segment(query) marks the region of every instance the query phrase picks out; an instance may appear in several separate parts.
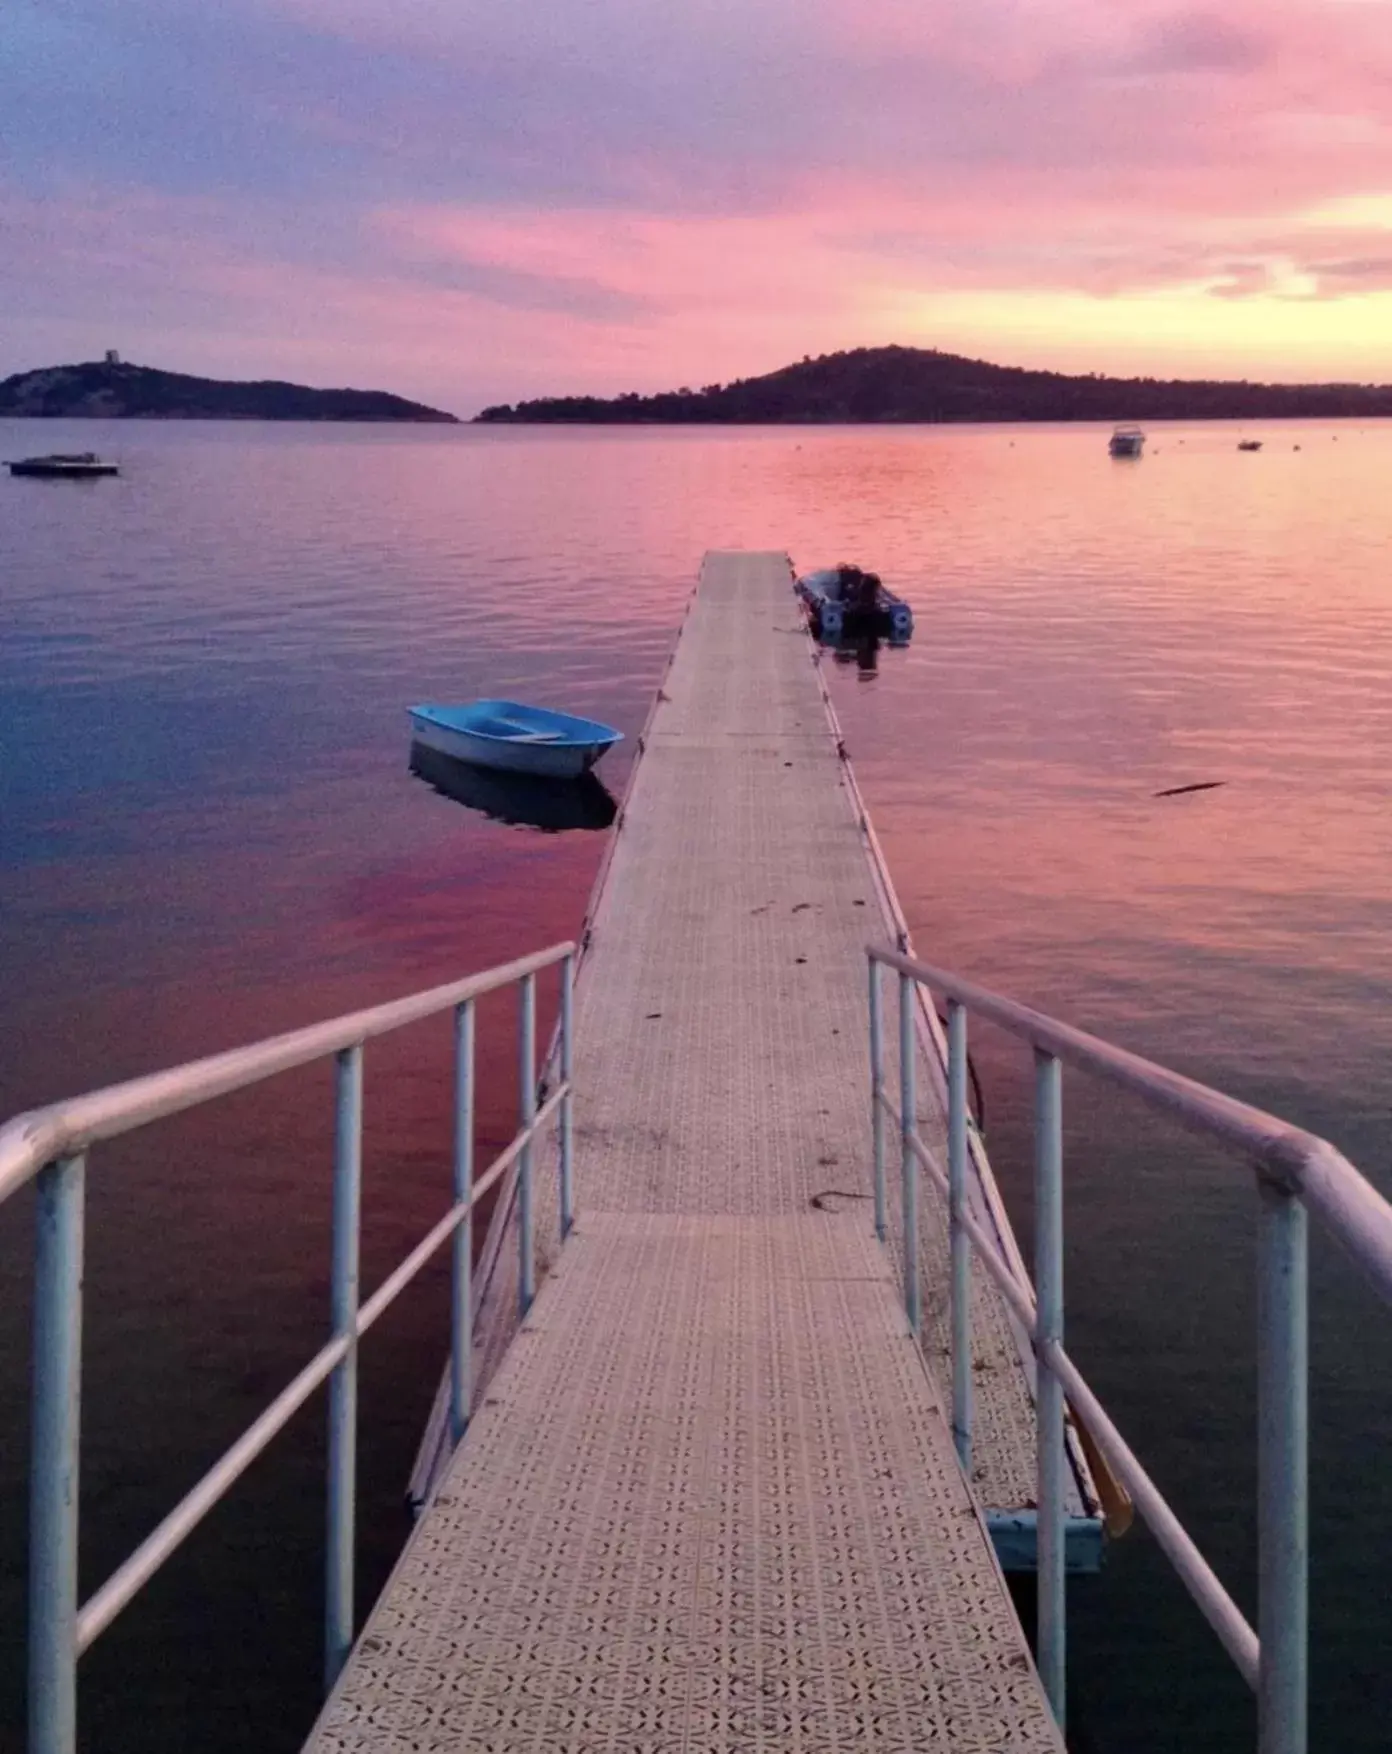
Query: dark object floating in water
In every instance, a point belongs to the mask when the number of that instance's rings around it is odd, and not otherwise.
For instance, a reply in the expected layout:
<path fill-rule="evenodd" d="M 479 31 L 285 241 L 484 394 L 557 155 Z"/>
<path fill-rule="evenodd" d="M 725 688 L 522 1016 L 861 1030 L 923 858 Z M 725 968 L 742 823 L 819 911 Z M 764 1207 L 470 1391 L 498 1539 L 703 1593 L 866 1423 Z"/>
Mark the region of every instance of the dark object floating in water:
<path fill-rule="evenodd" d="M 86 479 L 119 475 L 119 465 L 102 460 L 93 452 L 70 454 L 53 454 L 8 462 L 7 466 L 12 476 L 60 479 Z"/>
<path fill-rule="evenodd" d="M 906 645 L 912 636 L 913 616 L 911 606 L 885 587 L 876 574 L 845 564 L 812 572 L 794 580 L 794 589 L 804 604 L 815 636 L 828 644 L 882 636 L 895 645 Z"/>
<path fill-rule="evenodd" d="M 1239 451 L 1252 452 L 1259 451 L 1262 447 L 1262 440 L 1240 440 L 1237 447 Z"/>
<path fill-rule="evenodd" d="M 1158 791 L 1152 795 L 1157 798 L 1169 797 L 1215 789 L 1224 786 L 1227 782 L 1220 781 L 1191 783 Z"/>
<path fill-rule="evenodd" d="M 453 759 L 418 742 L 411 743 L 410 771 L 440 794 L 505 824 L 530 827 L 546 832 L 605 829 L 613 825 L 618 809 L 614 798 L 594 773 L 568 779 L 523 775 L 482 768 Z"/>

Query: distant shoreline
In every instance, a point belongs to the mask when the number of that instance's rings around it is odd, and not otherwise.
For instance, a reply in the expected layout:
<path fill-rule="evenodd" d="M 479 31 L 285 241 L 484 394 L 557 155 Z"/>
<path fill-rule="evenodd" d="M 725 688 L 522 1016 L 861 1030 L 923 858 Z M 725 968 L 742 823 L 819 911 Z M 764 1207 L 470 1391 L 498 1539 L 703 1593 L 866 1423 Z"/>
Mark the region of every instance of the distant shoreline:
<path fill-rule="evenodd" d="M 0 408 L 0 419 L 35 421 L 84 421 L 129 424 L 144 422 L 163 424 L 193 423 L 340 425 L 350 424 L 373 425 L 398 425 L 471 424 L 451 415 L 302 415 L 238 414 L 219 412 L 166 412 L 117 413 L 92 411 L 22 412 Z"/>
<path fill-rule="evenodd" d="M 1341 384 L 1272 385 L 1233 380 L 1118 379 L 1004 367 L 935 351 L 895 346 L 810 357 L 764 376 L 649 395 L 549 397 L 485 408 L 473 419 L 480 424 L 700 425 L 788 425 L 1024 424 L 1178 420 L 1182 421 L 1392 417 L 1392 386 Z"/>
<path fill-rule="evenodd" d="M 279 422 L 459 424 L 457 416 L 386 392 L 349 389 L 320 389 L 274 380 L 238 382 L 202 378 L 129 364 L 111 355 L 105 361 L 49 367 L 18 374 L 0 382 L 0 417 L 35 419 L 176 420 L 223 420 Z"/>
<path fill-rule="evenodd" d="M 798 429 L 849 427 L 1076 426 L 1112 427 L 1122 418 L 1113 414 L 1072 416 L 1060 414 L 941 417 L 738 417 L 690 419 L 660 417 L 625 419 L 593 417 L 515 415 L 511 417 L 485 416 L 480 414 L 463 423 L 471 425 L 522 426 L 561 425 L 584 427 L 718 428 L 755 427 Z M 1349 423 L 1392 419 L 1392 407 L 1379 412 L 1250 414 L 1246 413 L 1166 414 L 1139 417 L 1151 425 L 1240 423 L 1250 421 L 1337 421 Z"/>

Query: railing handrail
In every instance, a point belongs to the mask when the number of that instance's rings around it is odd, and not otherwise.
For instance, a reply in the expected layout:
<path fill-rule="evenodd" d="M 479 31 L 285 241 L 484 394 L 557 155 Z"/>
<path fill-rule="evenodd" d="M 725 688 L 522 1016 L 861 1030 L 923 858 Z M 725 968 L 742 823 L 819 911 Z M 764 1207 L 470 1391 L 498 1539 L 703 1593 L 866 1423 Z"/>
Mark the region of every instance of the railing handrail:
<path fill-rule="evenodd" d="M 1318 1213 L 1370 1277 L 1382 1296 L 1392 1302 L 1392 1206 L 1341 1152 L 1328 1141 L 1257 1108 L 937 966 L 909 958 L 887 947 L 868 945 L 870 958 L 938 991 L 1043 1052 L 1128 1090 L 1192 1128 L 1216 1137 L 1255 1162 Z"/>
<path fill-rule="evenodd" d="M 1311 1207 L 1364 1269 L 1378 1294 L 1392 1302 L 1392 1206 L 1335 1147 L 1316 1135 L 946 970 L 886 947 L 869 944 L 871 1101 L 877 1232 L 884 1237 L 885 1114 L 899 1123 L 903 1164 L 906 1312 L 915 1333 L 918 1293 L 908 1230 L 921 1169 L 947 1198 L 951 1277 L 952 1426 L 962 1467 L 969 1469 L 972 1439 L 973 1368 L 970 1269 L 974 1251 L 1017 1316 L 1028 1323 L 1037 1366 L 1036 1424 L 1038 1664 L 1041 1679 L 1060 1728 L 1066 1712 L 1066 1607 L 1061 1469 L 1066 1427 L 1061 1391 L 1066 1391 L 1191 1594 L 1256 1694 L 1259 1754 L 1306 1754 L 1308 1743 L 1308 1211 Z M 1247 1622 L 1064 1350 L 1062 1065 L 1067 1062 L 1236 1151 L 1256 1185 L 1257 1204 L 1257 1629 Z M 968 1118 L 967 1018 L 982 1017 L 1032 1046 L 1034 1063 L 1035 1297 L 1033 1301 L 967 1206 Z M 921 988 L 947 998 L 947 1175 L 943 1174 L 917 1131 L 910 1016 Z M 897 1113 L 885 1090 L 880 967 L 897 972 L 900 1020 L 900 1103 Z"/>
<path fill-rule="evenodd" d="M 518 1165 L 521 1315 L 534 1295 L 533 1158 L 538 1131 L 559 1121 L 559 1228 L 563 1242 L 572 1225 L 572 1046 L 574 945 L 568 941 L 509 963 L 389 1002 L 18 1116 L 0 1131 L 0 1201 L 32 1179 L 37 1184 L 30 1493 L 29 1746 L 32 1754 L 72 1754 L 76 1744 L 76 1671 L 79 1658 L 322 1384 L 328 1383 L 327 1507 L 325 1586 L 325 1680 L 331 1687 L 353 1643 L 358 1341 L 443 1247 L 452 1243 L 449 1421 L 452 1444 L 463 1438 L 474 1402 L 472 1265 L 473 1213 L 478 1200 Z M 330 1057 L 335 1063 L 330 1339 L 85 1604 L 78 1594 L 82 1291 L 88 1147 L 287 1071 Z M 368 1040 L 442 1012 L 454 1013 L 451 1206 L 365 1302 L 360 1295 L 364 1045 Z M 481 1177 L 474 1178 L 476 1000 L 512 985 L 518 986 L 519 1129 Z M 560 964 L 559 1031 L 562 1075 L 543 1102 L 537 1097 L 536 988 L 539 971 Z"/>
<path fill-rule="evenodd" d="M 1244 1677 L 1255 1689 L 1259 1675 L 1259 1644 L 1255 1633 L 1092 1391 L 1068 1353 L 1055 1340 L 1039 1342 L 1044 1364 L 1061 1378 L 1076 1416 L 1081 1415 L 1092 1437 Z M 974 1247 L 975 1253 L 1032 1341 L 1037 1321 L 1037 1302 L 1032 1284 L 1021 1281 L 993 1238 L 970 1213 L 963 1212 L 961 1222 Z M 944 1199 L 951 1201 L 951 1187 L 916 1128 L 902 1129 L 902 1115 L 886 1097 L 879 1098 L 887 1113 L 902 1130 L 919 1163 Z"/>
<path fill-rule="evenodd" d="M 575 953 L 574 943 L 565 942 L 480 973 L 228 1051 L 189 1062 L 18 1115 L 0 1129 L 0 1203 L 51 1162 L 83 1151 L 94 1143 L 117 1136 L 424 1019 L 514 983 Z"/>
<path fill-rule="evenodd" d="M 246 1471 L 358 1340 L 363 1337 L 517 1160 L 532 1134 L 521 1130 L 497 1156 L 484 1175 L 471 1184 L 469 1195 L 452 1206 L 357 1311 L 349 1332 L 325 1343 L 257 1419 L 231 1444 L 157 1526 L 81 1606 L 76 1619 L 77 1654 L 82 1655 Z M 535 1116 L 534 1129 L 543 1126 L 560 1108 L 571 1087 L 567 1081 L 557 1088 Z"/>

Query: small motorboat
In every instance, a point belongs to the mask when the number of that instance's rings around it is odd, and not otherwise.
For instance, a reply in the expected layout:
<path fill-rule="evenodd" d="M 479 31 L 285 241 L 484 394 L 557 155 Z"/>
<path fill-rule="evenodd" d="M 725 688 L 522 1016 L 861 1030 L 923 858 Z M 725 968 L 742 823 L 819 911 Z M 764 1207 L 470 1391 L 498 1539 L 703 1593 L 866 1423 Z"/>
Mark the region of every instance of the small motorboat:
<path fill-rule="evenodd" d="M 428 748 L 476 766 L 550 777 L 574 777 L 588 771 L 612 745 L 622 740 L 622 733 L 601 723 L 546 709 L 506 700 L 486 699 L 457 705 L 421 705 L 409 709 L 415 739 Z"/>
<path fill-rule="evenodd" d="M 1139 426 L 1130 424 L 1116 426 L 1109 441 L 1109 454 L 1115 458 L 1138 458 L 1142 455 L 1146 435 Z"/>
<path fill-rule="evenodd" d="M 812 572 L 796 579 L 793 587 L 805 605 L 814 635 L 823 641 L 836 642 L 870 636 L 884 637 L 896 644 L 908 643 L 913 631 L 912 607 L 885 587 L 877 575 L 853 566 L 844 565 Z"/>
<path fill-rule="evenodd" d="M 575 830 L 602 830 L 611 826 L 617 813 L 616 801 L 593 771 L 572 779 L 503 772 L 459 761 L 413 740 L 410 755 L 410 771 L 440 795 L 499 822 L 553 833 Z"/>
<path fill-rule="evenodd" d="M 1262 447 L 1262 441 L 1258 440 L 1247 439 L 1239 441 L 1237 447 L 1239 451 L 1248 452 L 1258 452 Z"/>
<path fill-rule="evenodd" d="M 59 479 L 86 479 L 119 475 L 119 465 L 101 459 L 93 452 L 69 454 L 53 454 L 7 462 L 7 466 L 12 476 L 37 477 Z"/>

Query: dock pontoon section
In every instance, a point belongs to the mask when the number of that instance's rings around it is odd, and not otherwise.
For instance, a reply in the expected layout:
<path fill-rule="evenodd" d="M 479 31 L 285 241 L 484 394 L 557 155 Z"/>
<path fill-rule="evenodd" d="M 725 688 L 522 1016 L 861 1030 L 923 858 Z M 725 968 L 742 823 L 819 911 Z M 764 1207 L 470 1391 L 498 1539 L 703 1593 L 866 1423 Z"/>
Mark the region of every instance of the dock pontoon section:
<path fill-rule="evenodd" d="M 783 553 L 708 554 L 656 702 L 587 927 L 577 983 L 576 1118 L 577 1195 L 587 1210 L 746 1215 L 808 1212 L 814 1203 L 858 1211 L 869 1228 L 871 1186 L 865 942 L 905 940 L 904 925 L 849 766 Z M 1010 1567 L 1032 1567 L 1035 1476 L 1031 1352 L 988 1278 L 977 1274 L 972 1295 L 977 1388 L 973 1483 Z M 925 1183 L 919 1202 L 924 1351 L 940 1383 L 951 1381 L 946 1206 Z M 479 1385 L 495 1372 L 516 1325 L 515 1247 L 502 1247 L 480 1323 Z M 1068 1503 L 1070 1564 L 1095 1566 L 1101 1551 L 1101 1519 L 1077 1445 Z M 947 1163 L 942 1068 L 927 1011 L 921 1016 L 920 1133 Z M 1011 1251 L 1015 1247 L 980 1149 L 975 1210 Z M 537 1202 L 542 1270 L 559 1243 L 550 1153 Z M 445 1422 L 438 1417 L 415 1491 L 423 1500 L 446 1459 Z M 890 1201 L 892 1242 L 901 1251 L 897 1201 Z"/>
<path fill-rule="evenodd" d="M 310 1746 L 317 1754 L 430 1750 L 671 1751 L 778 1750 L 939 1750 L 970 1754 L 1062 1749 L 982 1522 L 958 1468 L 940 1400 L 904 1323 L 888 1258 L 858 1214 L 819 1212 L 757 1216 L 597 1214 L 583 1211 L 361 1639 Z"/>
<path fill-rule="evenodd" d="M 869 837 L 782 554 L 709 555 L 658 698 L 591 916 L 576 989 L 575 1233 L 560 1247 L 553 1174 L 539 1161 L 533 1209 L 549 1234 L 541 1294 L 517 1327 L 516 1250 L 501 1248 L 481 1322 L 480 1397 L 469 1433 L 450 1457 L 442 1440 L 421 1523 L 311 1743 L 316 1750 L 411 1748 L 1057 1748 L 1057 1734 L 1010 1602 L 980 1505 L 1023 1511 L 1034 1501 L 1033 1421 L 1028 1381 L 1002 1305 L 982 1275 L 975 1289 L 982 1388 L 975 1498 L 959 1470 L 936 1376 L 909 1332 L 897 1293 L 897 1255 L 872 1233 L 865 943 L 891 928 L 892 898 Z M 946 1216 L 925 1198 L 922 1247 L 930 1351 L 945 1343 Z M 941 1141 L 944 1121 L 925 1028 L 920 1131 Z"/>

